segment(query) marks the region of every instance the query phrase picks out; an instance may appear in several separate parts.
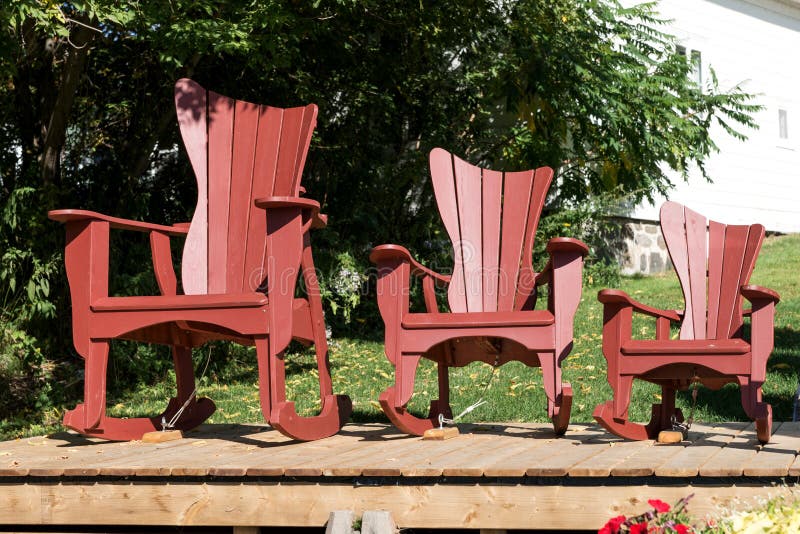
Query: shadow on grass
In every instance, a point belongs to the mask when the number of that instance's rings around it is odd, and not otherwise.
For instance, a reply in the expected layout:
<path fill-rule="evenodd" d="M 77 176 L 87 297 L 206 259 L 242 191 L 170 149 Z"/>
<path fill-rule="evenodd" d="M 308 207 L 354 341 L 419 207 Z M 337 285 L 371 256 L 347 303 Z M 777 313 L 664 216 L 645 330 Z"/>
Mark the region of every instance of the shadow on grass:
<path fill-rule="evenodd" d="M 775 363 L 776 356 L 785 357 L 793 356 L 795 358 L 787 359 L 786 363 L 790 364 L 794 373 L 800 363 L 797 359 L 800 354 L 800 332 L 792 328 L 781 327 L 774 330 L 774 340 L 775 352 L 770 360 L 770 366 Z"/>

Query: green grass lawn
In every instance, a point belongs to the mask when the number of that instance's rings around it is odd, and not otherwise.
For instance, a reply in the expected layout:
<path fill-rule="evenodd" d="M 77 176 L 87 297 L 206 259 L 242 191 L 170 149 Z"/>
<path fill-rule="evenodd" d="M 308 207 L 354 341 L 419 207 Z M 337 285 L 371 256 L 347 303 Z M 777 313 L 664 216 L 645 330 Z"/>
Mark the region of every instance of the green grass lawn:
<path fill-rule="evenodd" d="M 778 421 L 791 419 L 792 401 L 798 379 L 796 358 L 800 349 L 800 234 L 766 239 L 751 282 L 777 290 L 783 299 L 777 308 L 774 351 L 768 366 L 768 377 L 764 389 L 765 399 L 773 405 L 774 417 Z M 461 420 L 470 422 L 495 421 L 546 422 L 546 406 L 540 370 L 512 362 L 497 369 L 493 378 L 491 366 L 476 363 L 451 370 L 451 403 L 455 414 L 482 397 L 488 381 L 492 378 L 484 397 L 487 402 Z M 575 341 L 573 351 L 563 364 L 565 379 L 571 382 L 574 393 L 572 422 L 591 422 L 594 406 L 612 397 L 605 375 L 606 363 L 601 351 L 602 308 L 596 299 L 597 288 L 585 288 L 575 322 Z M 379 394 L 392 383 L 393 368 L 384 355 L 382 342 L 343 338 L 331 341 L 330 354 L 335 392 L 349 394 L 354 406 L 353 420 L 357 422 L 373 421 L 386 422 L 377 402 Z M 217 375 L 204 377 L 198 394 L 213 398 L 219 408 L 209 422 L 220 423 L 261 422 L 254 353 L 251 349 L 241 360 L 233 363 Z M 287 385 L 291 399 L 296 399 L 299 413 L 310 414 L 319 407 L 316 369 L 312 350 L 301 350 L 287 355 Z M 683 303 L 679 285 L 674 272 L 659 276 L 623 278 L 621 288 L 642 302 L 661 308 L 682 308 Z M 171 375 L 155 385 L 144 387 L 109 402 L 109 411 L 116 416 L 151 415 L 162 411 L 165 399 L 172 395 L 173 379 Z M 700 388 L 694 420 L 703 422 L 746 420 L 740 401 L 738 387 L 730 385 L 716 392 Z M 412 409 L 422 414 L 437 393 L 435 365 L 424 359 L 420 366 Z M 659 400 L 659 390 L 653 385 L 636 380 L 630 418 L 641 421 L 649 418 L 651 404 Z M 653 333 L 652 319 L 634 322 L 634 335 L 646 338 Z M 27 429 L 26 434 L 47 432 L 57 427 L 52 424 L 36 424 Z M 682 391 L 677 401 L 688 417 L 689 411 L 689 394 Z M 197 367 L 201 368 L 207 351 L 197 351 Z"/>

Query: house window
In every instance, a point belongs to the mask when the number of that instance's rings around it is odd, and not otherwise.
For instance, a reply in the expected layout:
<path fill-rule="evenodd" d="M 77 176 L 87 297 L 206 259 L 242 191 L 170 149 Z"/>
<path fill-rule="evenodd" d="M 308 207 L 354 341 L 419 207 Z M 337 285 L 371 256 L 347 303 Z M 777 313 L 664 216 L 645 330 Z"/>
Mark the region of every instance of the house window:
<path fill-rule="evenodd" d="M 698 86 L 702 86 L 702 61 L 701 52 L 698 50 L 691 50 L 691 77 Z"/>
<path fill-rule="evenodd" d="M 676 45 L 676 53 L 684 57 L 690 65 L 689 78 L 696 83 L 697 87 L 701 87 L 703 79 L 702 74 L 702 56 L 701 51 L 688 49 L 684 46 L 680 45 Z"/>
<path fill-rule="evenodd" d="M 788 139 L 788 115 L 787 110 L 783 109 L 778 109 L 778 115 L 779 137 L 781 139 Z"/>

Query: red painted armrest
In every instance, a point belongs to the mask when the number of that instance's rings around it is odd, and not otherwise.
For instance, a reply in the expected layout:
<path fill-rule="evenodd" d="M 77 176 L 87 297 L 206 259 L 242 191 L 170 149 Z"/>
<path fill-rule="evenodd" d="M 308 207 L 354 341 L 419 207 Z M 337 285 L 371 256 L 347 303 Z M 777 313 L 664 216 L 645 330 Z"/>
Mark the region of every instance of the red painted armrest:
<path fill-rule="evenodd" d="M 680 322 L 680 316 L 675 310 L 663 310 L 651 307 L 644 304 L 633 299 L 623 291 L 611 289 L 605 289 L 598 292 L 598 300 L 605 305 L 614 304 L 628 306 L 641 313 L 655 317 L 663 317 L 675 322 Z"/>
<path fill-rule="evenodd" d="M 187 235 L 188 229 L 188 225 L 182 223 L 172 226 L 168 226 L 113 217 L 95 212 L 83 210 L 67 209 L 48 211 L 48 217 L 52 220 L 64 223 L 71 221 L 90 220 L 95 220 L 108 222 L 112 228 L 134 231 L 145 232 L 150 232 L 155 231 L 164 233 L 168 235 L 177 236 Z"/>
<path fill-rule="evenodd" d="M 780 300 L 780 297 L 778 293 L 770 289 L 755 285 L 747 285 L 741 287 L 741 293 L 746 299 L 752 303 L 761 300 L 771 301 L 777 304 Z"/>
<path fill-rule="evenodd" d="M 276 196 L 272 197 L 264 197 L 255 199 L 254 204 L 258 207 L 263 209 L 295 207 L 303 210 L 307 215 L 311 223 L 311 228 L 324 228 L 327 224 L 327 215 L 319 214 L 320 206 L 318 202 L 314 200 L 305 198 L 284 196 Z"/>
<path fill-rule="evenodd" d="M 407 249 L 399 245 L 388 244 L 379 246 L 374 248 L 370 255 L 370 262 L 378 265 L 389 260 L 401 260 L 409 263 L 411 268 L 411 273 L 419 277 L 431 277 L 439 287 L 445 287 L 449 284 L 451 276 L 443 275 L 429 269 L 415 260 Z"/>
<path fill-rule="evenodd" d="M 580 240 L 574 238 L 560 237 L 556 237 L 549 240 L 546 246 L 546 251 L 552 255 L 559 252 L 577 252 L 584 256 L 589 252 L 588 246 Z"/>
<path fill-rule="evenodd" d="M 549 240 L 546 246 L 546 250 L 550 255 L 550 259 L 540 273 L 536 274 L 535 285 L 538 286 L 549 282 L 553 267 L 553 257 L 563 253 L 578 253 L 584 256 L 588 253 L 588 246 L 578 239 L 562 237 L 556 237 Z"/>

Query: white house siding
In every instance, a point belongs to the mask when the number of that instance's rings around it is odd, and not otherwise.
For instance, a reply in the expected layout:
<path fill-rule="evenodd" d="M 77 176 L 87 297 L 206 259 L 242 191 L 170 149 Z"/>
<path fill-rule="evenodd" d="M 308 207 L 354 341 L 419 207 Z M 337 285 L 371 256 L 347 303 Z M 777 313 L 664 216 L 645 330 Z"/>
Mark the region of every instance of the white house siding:
<path fill-rule="evenodd" d="M 721 90 L 740 84 L 746 92 L 757 94 L 756 102 L 766 107 L 754 117 L 761 128 L 747 131 L 748 140 L 743 142 L 731 137 L 717 125 L 711 135 L 721 150 L 707 158 L 706 170 L 714 183 L 707 183 L 695 168 L 687 184 L 676 174 L 672 179 L 676 186 L 668 195 L 669 199 L 683 203 L 713 219 L 728 223 L 762 223 L 769 231 L 800 232 L 800 0 L 717 0 L 661 0 L 658 12 L 672 21 L 667 31 L 677 36 L 684 48 L 701 51 L 703 83 L 710 79 L 709 66 L 716 72 Z M 658 219 L 658 208 L 664 199 L 658 198 L 653 206 L 647 204 L 637 207 L 630 215 L 634 218 L 654 221 Z M 786 110 L 789 139 L 779 138 L 779 109 Z M 637 266 L 638 271 L 648 271 Z"/>

